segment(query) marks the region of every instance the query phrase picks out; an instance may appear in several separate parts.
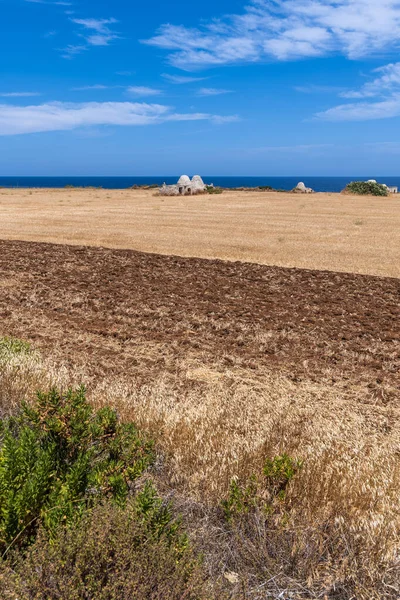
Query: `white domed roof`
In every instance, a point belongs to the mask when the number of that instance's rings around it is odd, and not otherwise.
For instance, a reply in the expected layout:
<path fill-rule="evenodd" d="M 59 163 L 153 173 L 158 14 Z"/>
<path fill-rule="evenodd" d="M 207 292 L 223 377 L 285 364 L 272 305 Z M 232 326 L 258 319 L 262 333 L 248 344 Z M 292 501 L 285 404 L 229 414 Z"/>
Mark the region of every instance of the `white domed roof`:
<path fill-rule="evenodd" d="M 178 185 L 190 185 L 191 182 L 189 177 L 187 175 L 183 175 L 179 178 L 178 183 Z"/>

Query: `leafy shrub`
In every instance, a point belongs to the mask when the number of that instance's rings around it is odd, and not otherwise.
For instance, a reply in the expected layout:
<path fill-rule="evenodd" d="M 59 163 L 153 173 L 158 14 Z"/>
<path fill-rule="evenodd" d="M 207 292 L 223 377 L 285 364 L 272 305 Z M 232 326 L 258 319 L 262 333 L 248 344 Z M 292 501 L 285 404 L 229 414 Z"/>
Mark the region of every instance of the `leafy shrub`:
<path fill-rule="evenodd" d="M 278 496 L 283 499 L 288 485 L 302 465 L 301 461 L 292 458 L 286 454 L 274 457 L 273 459 L 267 459 L 264 465 L 263 472 L 267 486 L 273 496 Z"/>
<path fill-rule="evenodd" d="M 264 191 L 273 191 L 273 188 L 271 186 L 267 186 L 268 185 L 264 186 L 258 186 L 258 189 Z"/>
<path fill-rule="evenodd" d="M 54 535 L 60 524 L 71 524 L 97 501 L 110 497 L 121 506 L 126 501 L 131 483 L 141 475 L 153 460 L 153 443 L 142 436 L 133 424 L 120 424 L 116 412 L 107 407 L 95 412 L 86 400 L 84 386 L 76 391 L 70 390 L 64 395 L 53 389 L 47 394 L 38 394 L 33 406 L 23 405 L 20 414 L 0 421 L 0 549 L 3 553 L 10 545 L 21 547 L 32 541 L 41 522 L 50 535 Z"/>
<path fill-rule="evenodd" d="M 387 188 L 383 185 L 375 182 L 363 181 L 355 181 L 357 182 L 352 182 L 347 185 L 344 191 L 345 193 L 349 193 L 359 195 L 389 196 L 389 192 Z"/>
<path fill-rule="evenodd" d="M 222 194 L 224 190 L 220 187 L 208 186 L 206 186 L 206 189 L 207 193 L 212 194 Z"/>
<path fill-rule="evenodd" d="M 254 475 L 245 483 L 241 484 L 235 479 L 231 481 L 227 498 L 221 502 L 225 518 L 229 522 L 248 513 L 253 508 L 257 508 L 262 510 L 267 514 L 271 512 L 275 501 L 284 499 L 287 487 L 302 465 L 301 461 L 296 460 L 285 454 L 270 459 L 267 459 L 263 468 L 263 477 L 261 480 Z"/>
<path fill-rule="evenodd" d="M 176 535 L 169 537 L 162 532 L 158 536 L 153 535 L 146 522 L 137 521 L 135 510 L 128 501 L 125 509 L 108 502 L 102 506 L 98 506 L 69 528 L 60 528 L 55 537 L 51 540 L 44 530 L 40 531 L 36 542 L 25 555 L 20 554 L 14 564 L 6 563 L 0 564 L 0 597 L 5 600 L 95 600 L 181 600 L 211 600 L 210 594 L 205 591 L 206 586 L 199 562 L 189 547 L 183 554 L 175 548 Z"/>

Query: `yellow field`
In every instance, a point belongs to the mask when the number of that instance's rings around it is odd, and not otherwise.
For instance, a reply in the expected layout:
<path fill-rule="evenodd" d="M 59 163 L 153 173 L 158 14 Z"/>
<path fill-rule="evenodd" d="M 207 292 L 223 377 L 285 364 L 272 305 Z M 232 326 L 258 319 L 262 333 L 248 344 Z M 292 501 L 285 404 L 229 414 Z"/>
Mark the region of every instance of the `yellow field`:
<path fill-rule="evenodd" d="M 328 193 L 305 196 L 286 193 L 238 192 L 192 197 L 158 197 L 153 191 L 137 190 L 68 189 L 48 190 L 4 190 L 0 191 L 0 238 L 137 249 L 148 252 L 255 262 L 274 265 L 360 273 L 396 277 L 400 277 L 400 197 L 393 196 L 388 198 L 359 197 Z"/>

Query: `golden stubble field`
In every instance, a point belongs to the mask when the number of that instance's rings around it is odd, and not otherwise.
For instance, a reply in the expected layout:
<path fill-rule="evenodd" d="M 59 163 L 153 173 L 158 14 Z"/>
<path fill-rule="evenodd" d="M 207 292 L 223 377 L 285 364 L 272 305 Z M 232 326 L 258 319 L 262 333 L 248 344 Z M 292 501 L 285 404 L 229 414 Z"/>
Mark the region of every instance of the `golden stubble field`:
<path fill-rule="evenodd" d="M 284 193 L 244 192 L 227 192 L 223 194 L 192 197 L 160 197 L 150 190 L 57 189 L 53 190 L 1 189 L 0 194 L 0 239 L 38 241 L 132 249 L 163 254 L 246 261 L 282 266 L 360 273 L 396 277 L 400 276 L 400 197 L 379 198 L 323 193 L 307 196 Z"/>

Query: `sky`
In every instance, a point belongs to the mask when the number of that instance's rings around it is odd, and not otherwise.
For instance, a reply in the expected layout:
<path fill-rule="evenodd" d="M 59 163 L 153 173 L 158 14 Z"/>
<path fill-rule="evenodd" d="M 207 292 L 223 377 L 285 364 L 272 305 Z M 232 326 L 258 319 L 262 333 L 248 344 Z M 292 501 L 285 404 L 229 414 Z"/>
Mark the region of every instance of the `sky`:
<path fill-rule="evenodd" d="M 204 0 L 200 3 L 184 1 L 147 0 L 132 2 L 117 0 L 0 0 L 0 176 L 65 175 L 149 176 L 182 174 L 270 176 L 291 175 L 312 176 L 399 175 L 400 153 L 400 0 Z"/>

